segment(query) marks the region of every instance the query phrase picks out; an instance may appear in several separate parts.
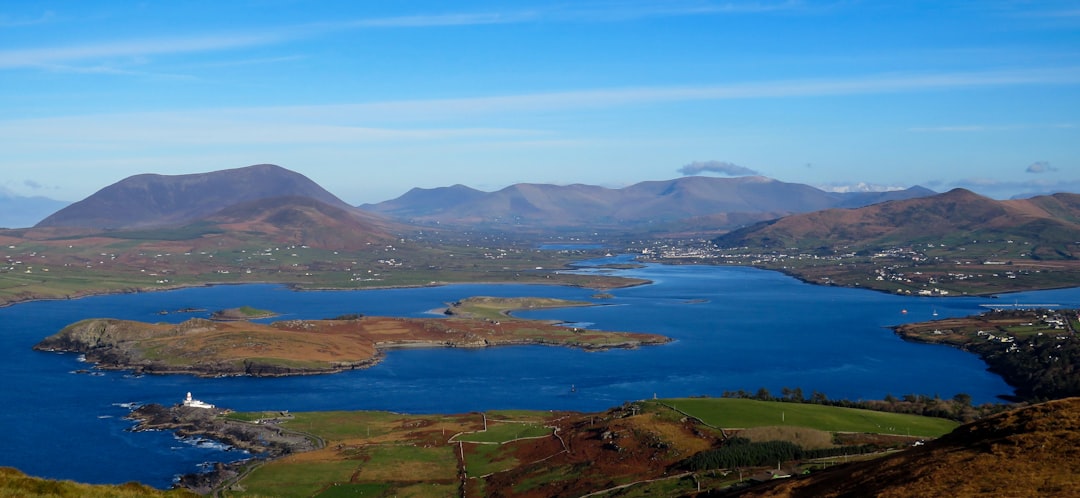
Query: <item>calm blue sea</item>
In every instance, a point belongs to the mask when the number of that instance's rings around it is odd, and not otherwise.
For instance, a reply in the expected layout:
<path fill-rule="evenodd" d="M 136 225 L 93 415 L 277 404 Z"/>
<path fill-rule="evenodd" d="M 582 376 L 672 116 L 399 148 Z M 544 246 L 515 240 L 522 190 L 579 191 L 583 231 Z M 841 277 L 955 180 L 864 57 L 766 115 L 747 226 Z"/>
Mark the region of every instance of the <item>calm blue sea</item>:
<path fill-rule="evenodd" d="M 611 291 L 612 299 L 593 299 L 591 290 L 553 286 L 469 285 L 387 290 L 296 292 L 274 285 L 217 286 L 156 293 L 102 296 L 66 301 L 33 302 L 0 309 L 0 364 L 4 364 L 4 408 L 0 412 L 0 466 L 13 466 L 33 475 L 97 483 L 141 482 L 167 488 L 176 475 L 197 471 L 201 462 L 240 459 L 248 456 L 203 442 L 178 440 L 166 432 L 130 433 L 124 402 L 176 404 L 188 390 L 201 400 L 239 410 L 387 410 L 415 413 L 448 413 L 507 408 L 601 410 L 635 399 L 721 394 L 726 390 L 793 387 L 823 392 L 831 398 L 879 399 L 888 394 L 970 394 L 976 402 L 989 402 L 1012 391 L 975 356 L 951 348 L 902 342 L 886 326 L 930 319 L 935 309 L 941 317 L 980 313 L 991 298 L 915 299 L 862 290 L 811 286 L 779 273 L 739 267 L 653 266 L 617 273 L 653 280 L 651 285 Z M 31 351 L 36 342 L 77 320 L 94 317 L 177 322 L 207 313 L 159 315 L 159 311 L 189 308 L 212 310 L 249 305 L 282 313 L 278 319 L 327 318 L 347 313 L 423 317 L 452 301 L 475 295 L 510 296 L 545 296 L 594 301 L 602 306 L 530 312 L 521 316 L 565 320 L 590 328 L 661 333 L 677 339 L 672 345 L 591 353 L 560 347 L 511 347 L 481 350 L 444 349 L 392 351 L 382 363 L 368 370 L 331 375 L 268 379 L 240 378 L 202 379 L 185 376 L 132 376 L 121 372 L 73 373 L 88 366 L 75 355 Z M 1007 295 L 1003 301 L 1051 303 L 1080 308 L 1080 288 Z M 619 257 L 588 262 L 592 264 L 627 261 Z"/>

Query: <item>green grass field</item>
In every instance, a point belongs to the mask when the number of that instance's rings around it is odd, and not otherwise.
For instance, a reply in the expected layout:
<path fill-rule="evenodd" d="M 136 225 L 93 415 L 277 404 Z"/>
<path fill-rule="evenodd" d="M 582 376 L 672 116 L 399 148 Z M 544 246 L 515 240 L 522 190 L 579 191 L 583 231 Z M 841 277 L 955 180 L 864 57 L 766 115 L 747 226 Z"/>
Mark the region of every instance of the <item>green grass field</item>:
<path fill-rule="evenodd" d="M 745 428 L 771 426 L 798 426 L 833 432 L 854 432 L 937 437 L 949 432 L 959 425 L 957 422 L 945 419 L 821 405 L 727 398 L 683 398 L 658 401 L 695 417 L 710 425 L 725 428 Z"/>
<path fill-rule="evenodd" d="M 224 493 L 229 497 L 258 496 L 266 497 L 277 496 L 313 496 L 329 483 L 348 483 L 360 464 L 358 461 L 347 460 L 330 462 L 293 462 L 273 461 L 259 467 L 243 480 L 243 491 Z"/>
<path fill-rule="evenodd" d="M 363 463 L 359 468 L 355 478 L 359 481 L 378 482 L 401 481 L 453 481 L 457 475 L 457 459 L 455 455 L 456 450 L 455 446 L 428 447 L 430 448 L 407 445 L 387 445 L 383 446 L 368 446 L 362 449 L 362 453 L 359 458 Z"/>
<path fill-rule="evenodd" d="M 345 412 L 341 411 L 332 411 L 328 412 L 301 412 L 293 414 L 293 419 L 285 421 L 282 425 L 290 429 L 317 435 L 327 440 L 340 440 L 373 437 L 389 433 L 391 425 L 402 416 L 388 412 L 368 411 Z"/>
<path fill-rule="evenodd" d="M 504 445 L 481 444 L 477 445 L 471 445 L 466 456 L 466 468 L 469 475 L 474 477 L 487 475 L 492 473 L 509 470 L 517 466 L 520 462 L 512 456 L 513 449 Z"/>
<path fill-rule="evenodd" d="M 528 423 L 504 422 L 489 422 L 487 431 L 476 432 L 463 434 L 455 438 L 456 441 L 479 443 L 491 443 L 500 444 L 522 438 L 539 437 L 550 435 L 552 430 L 536 424 Z"/>

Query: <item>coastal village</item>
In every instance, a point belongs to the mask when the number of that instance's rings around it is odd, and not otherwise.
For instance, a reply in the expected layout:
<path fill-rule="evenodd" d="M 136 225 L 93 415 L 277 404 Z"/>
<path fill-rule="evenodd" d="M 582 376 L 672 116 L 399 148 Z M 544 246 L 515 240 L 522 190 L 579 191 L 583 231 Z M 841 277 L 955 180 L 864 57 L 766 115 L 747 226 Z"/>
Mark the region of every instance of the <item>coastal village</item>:
<path fill-rule="evenodd" d="M 723 248 L 706 239 L 690 239 L 649 242 L 641 241 L 640 260 L 671 264 L 717 264 L 751 266 L 783 271 L 815 284 L 860 287 L 906 295 L 941 297 L 1006 291 L 1021 288 L 1037 280 L 1053 280 L 1055 272 L 1063 274 L 1077 265 L 1071 261 L 1034 262 L 1029 259 L 1030 243 L 1010 240 L 974 240 L 963 246 L 951 247 L 944 244 L 928 244 L 871 250 L 840 247 L 827 250 L 790 248 L 765 251 L 746 248 Z"/>

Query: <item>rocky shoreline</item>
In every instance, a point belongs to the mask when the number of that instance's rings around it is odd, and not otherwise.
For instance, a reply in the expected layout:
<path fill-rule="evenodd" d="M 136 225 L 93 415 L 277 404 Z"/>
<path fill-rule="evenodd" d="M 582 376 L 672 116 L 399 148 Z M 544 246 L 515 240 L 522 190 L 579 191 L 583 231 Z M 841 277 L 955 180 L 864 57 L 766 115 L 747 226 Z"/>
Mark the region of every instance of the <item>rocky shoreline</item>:
<path fill-rule="evenodd" d="M 200 437 L 215 440 L 236 449 L 250 452 L 251 458 L 228 464 L 218 463 L 208 472 L 187 474 L 180 477 L 176 485 L 200 494 L 208 494 L 227 485 L 241 477 L 255 459 L 271 459 L 293 453 L 312 450 L 321 447 L 322 441 L 312 436 L 283 429 L 278 423 L 290 416 L 282 411 L 278 416 L 261 420 L 256 423 L 231 419 L 223 417 L 232 411 L 216 408 L 201 408 L 179 404 L 169 407 L 157 404 L 149 404 L 134 408 L 127 418 L 138 422 L 132 431 L 162 430 L 173 431 L 178 437 L 187 438 Z"/>

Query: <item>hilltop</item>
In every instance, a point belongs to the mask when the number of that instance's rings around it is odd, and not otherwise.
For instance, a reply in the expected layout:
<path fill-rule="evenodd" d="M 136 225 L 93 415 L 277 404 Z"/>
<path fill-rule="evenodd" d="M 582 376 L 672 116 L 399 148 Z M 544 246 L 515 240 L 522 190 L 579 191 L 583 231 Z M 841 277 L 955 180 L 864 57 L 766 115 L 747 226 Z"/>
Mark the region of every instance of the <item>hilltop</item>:
<path fill-rule="evenodd" d="M 71 227 L 101 229 L 128 229 L 173 226 L 179 226 L 213 214 L 224 208 L 249 201 L 279 197 L 306 197 L 342 209 L 352 209 L 349 205 L 304 176 L 276 165 L 261 164 L 247 167 L 195 174 L 175 175 L 142 174 L 126 178 L 60 210 L 41 221 L 34 227 Z"/>
<path fill-rule="evenodd" d="M 1080 272 L 1080 195 L 1067 193 L 1004 201 L 992 200 L 961 188 L 942 194 L 921 198 L 887 202 L 855 209 L 832 209 L 790 216 L 738 229 L 712 240 L 713 255 L 729 262 L 742 262 L 769 269 L 778 269 L 813 283 L 864 287 L 898 293 L 940 296 L 963 294 L 994 294 L 1003 292 L 1075 286 Z"/>
<path fill-rule="evenodd" d="M 828 246 L 883 247 L 900 244 L 939 243 L 945 240 L 959 241 L 1000 239 L 1027 240 L 1037 243 L 1032 249 L 1032 256 L 1047 259 L 1072 258 L 1072 252 L 1080 234 L 1080 194 L 1059 194 L 1017 200 L 999 201 L 984 197 L 964 189 L 955 189 L 946 193 L 925 197 L 884 203 L 853 209 L 829 209 L 806 214 L 794 215 L 737 230 L 716 239 L 717 244 L 724 246 L 785 247 L 809 247 Z"/>

